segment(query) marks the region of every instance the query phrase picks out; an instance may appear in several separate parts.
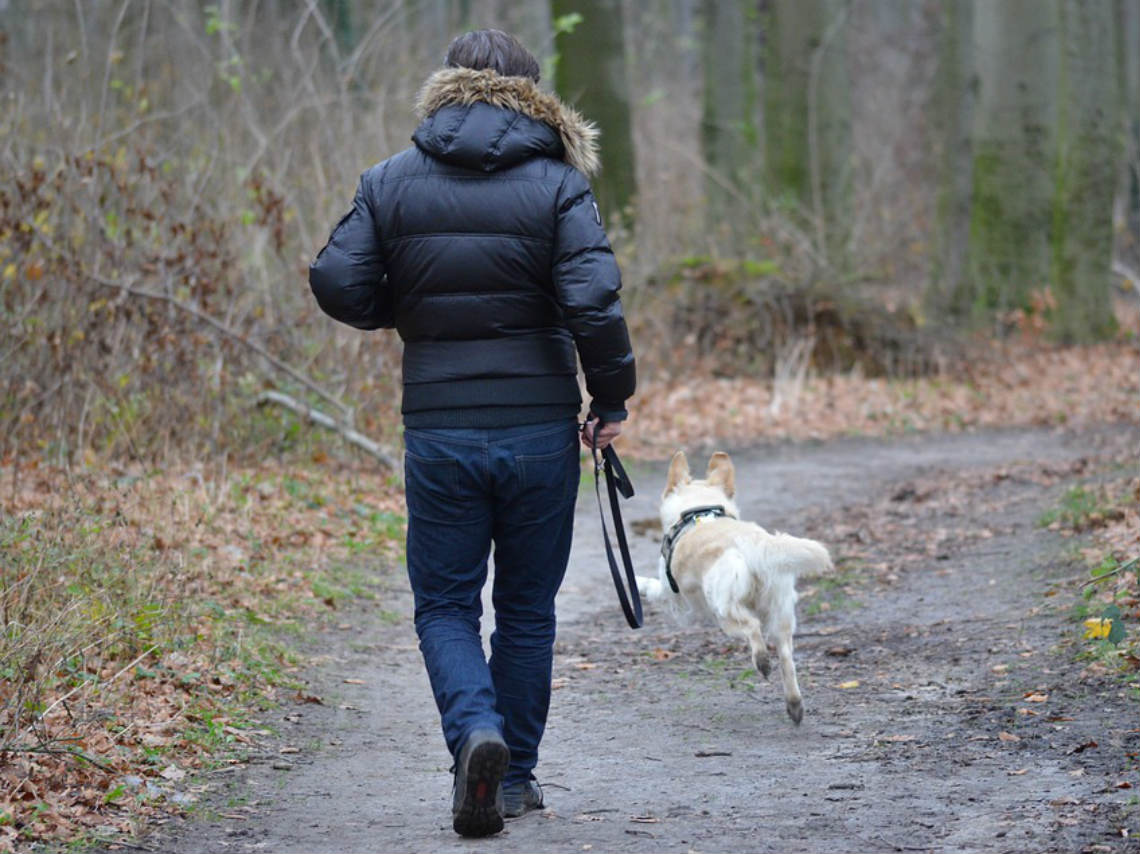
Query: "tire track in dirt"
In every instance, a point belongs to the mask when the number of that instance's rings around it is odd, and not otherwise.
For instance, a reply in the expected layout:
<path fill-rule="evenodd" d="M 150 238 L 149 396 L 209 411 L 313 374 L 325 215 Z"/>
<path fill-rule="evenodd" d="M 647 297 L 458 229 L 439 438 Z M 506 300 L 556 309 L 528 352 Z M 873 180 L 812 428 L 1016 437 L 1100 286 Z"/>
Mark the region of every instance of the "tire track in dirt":
<path fill-rule="evenodd" d="M 460 840 L 450 830 L 449 764 L 409 618 L 393 625 L 360 613 L 354 632 L 322 631 L 313 640 L 326 653 L 312 679 L 325 704 L 288 707 L 275 723 L 281 738 L 233 772 L 212 775 L 215 791 L 197 817 L 160 827 L 144 844 L 162 851 L 924 851 L 1140 850 L 1120 829 L 1140 830 L 1126 781 L 1138 788 L 1136 704 L 1115 684 L 1078 681 L 1079 666 L 1054 647 L 1076 629 L 1062 614 L 1071 594 L 1043 598 L 1050 585 L 1082 571 L 1060 556 L 1065 543 L 1033 524 L 1064 488 L 1007 473 L 1042 465 L 1055 469 L 1140 443 L 1140 428 L 1115 428 L 1074 433 L 1033 430 L 758 448 L 734 454 L 743 515 L 768 527 L 823 539 L 842 530 L 856 543 L 868 507 L 902 495 L 887 507 L 895 533 L 859 544 L 864 562 L 843 578 L 847 591 L 822 612 L 829 590 L 801 602 L 797 660 L 807 713 L 798 729 L 786 717 L 776 674 L 769 685 L 748 672 L 744 646 L 707 627 L 675 627 L 663 613 L 649 613 L 645 630 L 626 630 L 610 586 L 591 487 L 582 489 L 570 571 L 560 601 L 554 703 L 539 770 L 549 809 L 509 823 L 503 835 L 487 840 Z M 664 478 L 664 464 L 633 467 L 638 494 L 625 508 L 627 521 L 651 519 Z M 957 484 L 953 506 L 906 500 L 915 481 Z M 631 541 L 641 574 L 654 574 L 658 541 L 642 534 Z M 405 579 L 394 571 L 383 608 L 411 613 Z M 926 561 L 907 560 L 932 524 L 949 531 Z M 284 743 L 301 749 L 283 757 L 277 751 Z M 849 544 L 829 542 L 841 559 Z"/>

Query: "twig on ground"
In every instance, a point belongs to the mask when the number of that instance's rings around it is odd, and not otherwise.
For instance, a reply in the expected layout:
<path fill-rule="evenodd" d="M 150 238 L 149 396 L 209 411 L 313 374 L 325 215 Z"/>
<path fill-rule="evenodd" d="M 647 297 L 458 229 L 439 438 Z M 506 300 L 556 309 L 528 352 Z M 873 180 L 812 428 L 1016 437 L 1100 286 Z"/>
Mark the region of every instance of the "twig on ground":
<path fill-rule="evenodd" d="M 1099 575 L 1086 582 L 1082 588 L 1086 588 L 1103 580 L 1118 574 L 1134 566 L 1140 559 L 1140 555 L 1117 567 L 1112 570 Z"/>
<path fill-rule="evenodd" d="M 78 748 L 60 747 L 54 747 L 43 745 L 32 747 L 9 745 L 4 747 L 3 752 L 10 753 L 29 753 L 49 755 L 59 755 L 68 756 L 82 760 L 106 772 L 110 772 L 115 769 L 88 755 Z"/>

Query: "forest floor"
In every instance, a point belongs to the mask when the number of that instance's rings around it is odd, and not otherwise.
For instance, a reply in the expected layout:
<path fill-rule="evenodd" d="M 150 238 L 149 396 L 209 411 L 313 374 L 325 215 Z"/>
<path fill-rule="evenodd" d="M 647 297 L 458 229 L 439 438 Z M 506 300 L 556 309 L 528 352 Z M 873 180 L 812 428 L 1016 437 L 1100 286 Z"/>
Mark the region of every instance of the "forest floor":
<path fill-rule="evenodd" d="M 448 757 L 416 646 L 405 579 L 397 565 L 381 570 L 385 612 L 358 606 L 313 629 L 308 684 L 297 700 L 265 716 L 266 735 L 241 762 L 211 775 L 200 807 L 190 817 L 163 822 L 131 848 L 170 852 L 337 851 L 1140 851 L 1140 692 L 1104 662 L 1114 653 L 1081 637 L 1079 586 L 1090 577 L 1077 542 L 1041 517 L 1076 489 L 1134 475 L 1140 426 L 1109 427 L 1037 428 L 755 447 L 735 453 L 742 514 L 767 526 L 821 539 L 834 549 L 838 574 L 802 584 L 797 656 L 807 715 L 798 728 L 785 715 L 777 675 L 769 685 L 750 669 L 746 650 L 712 628 L 677 628 L 664 613 L 650 612 L 641 632 L 626 629 L 610 586 L 591 489 L 582 491 L 570 569 L 560 599 L 554 700 L 539 769 L 548 808 L 513 822 L 495 839 L 463 841 L 450 830 Z M 651 575 L 661 531 L 653 524 L 665 463 L 634 465 L 638 495 L 627 505 L 636 564 Z"/>
<path fill-rule="evenodd" d="M 654 575 L 661 533 L 654 520 L 669 454 L 684 446 L 696 468 L 713 447 L 733 449 L 744 517 L 828 544 L 837 562 L 834 576 L 802 581 L 797 658 L 807 713 L 798 729 L 786 718 L 777 674 L 770 685 L 752 672 L 743 646 L 706 627 L 681 628 L 652 610 L 642 631 L 626 629 L 605 566 L 590 474 L 584 474 L 571 564 L 560 600 L 554 701 L 540 767 L 549 809 L 513 823 L 493 841 L 463 842 L 450 830 L 448 758 L 416 646 L 402 555 L 404 512 L 399 477 L 337 456 L 321 443 L 248 465 L 221 460 L 160 465 L 92 461 L 64 469 L 29 458 L 0 460 L 0 598 L 8 631 L 0 641 L 0 852 L 81 844 L 107 851 L 738 850 L 1140 850 L 1140 575 L 1129 561 L 1140 554 L 1140 385 L 1137 336 L 1086 348 L 1025 347 L 974 364 L 971 376 L 903 381 L 844 376 L 773 388 L 771 382 L 693 377 L 644 382 L 620 447 L 639 492 L 624 509 L 639 573 Z"/>

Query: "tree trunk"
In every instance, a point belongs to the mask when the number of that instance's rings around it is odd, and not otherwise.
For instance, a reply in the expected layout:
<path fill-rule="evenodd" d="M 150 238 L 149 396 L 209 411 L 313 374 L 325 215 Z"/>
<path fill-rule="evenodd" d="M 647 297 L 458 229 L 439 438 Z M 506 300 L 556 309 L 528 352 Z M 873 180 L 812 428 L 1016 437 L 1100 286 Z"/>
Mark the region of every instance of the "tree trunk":
<path fill-rule="evenodd" d="M 771 197 L 809 215 L 821 250 L 842 246 L 849 214 L 851 129 L 849 86 L 846 57 L 846 0 L 771 0 L 767 5 L 765 40 L 764 119 L 766 189 Z"/>
<path fill-rule="evenodd" d="M 703 7 L 703 40 L 704 88 L 701 133 L 702 154 L 708 170 L 705 182 L 706 187 L 708 232 L 717 244 L 735 253 L 743 251 L 747 240 L 756 177 L 754 171 L 758 150 L 758 138 L 755 118 L 756 72 L 752 50 L 755 32 L 752 4 L 746 0 L 705 0 Z"/>
<path fill-rule="evenodd" d="M 1118 0 L 1118 53 L 1120 65 L 1120 89 L 1125 145 L 1125 154 L 1122 158 L 1121 175 L 1116 209 L 1120 225 L 1117 252 L 1133 269 L 1140 269 L 1140 0 Z"/>
<path fill-rule="evenodd" d="M 972 178 L 972 154 L 970 134 L 975 100 L 975 76 L 973 42 L 973 0 L 951 0 L 939 9 L 939 60 L 932 100 L 932 140 L 936 148 L 938 190 L 937 194 L 935 247 L 930 289 L 927 300 L 932 316 L 941 316 L 951 308 L 953 295 L 964 288 L 968 274 L 968 255 Z"/>
<path fill-rule="evenodd" d="M 560 33 L 555 41 L 558 58 L 555 68 L 555 85 L 560 94 L 579 109 L 587 119 L 596 122 L 601 132 L 601 173 L 593 180 L 593 189 L 607 221 L 617 215 L 628 224 L 633 220 L 631 207 L 636 191 L 635 167 L 621 0 L 553 0 L 553 15 L 556 19 L 575 13 L 583 18 L 572 31 Z"/>
<path fill-rule="evenodd" d="M 1052 215 L 1053 179 L 1049 166 L 1055 160 L 1056 88 L 1058 79 L 1059 29 L 1057 0 L 1003 0 L 996 2 L 985 1 L 975 5 L 974 22 L 978 92 L 972 141 L 973 189 L 968 253 L 971 276 L 961 282 L 952 302 L 953 313 L 980 320 L 995 312 L 1029 305 L 1031 293 L 1046 288 L 1050 271 L 1049 235 Z"/>
<path fill-rule="evenodd" d="M 350 54 L 355 46 L 357 38 L 354 23 L 354 8 L 356 4 L 350 0 L 323 0 L 324 14 L 333 32 L 338 53 L 342 60 Z"/>
<path fill-rule="evenodd" d="M 1056 305 L 1051 331 L 1063 342 L 1070 343 L 1105 337 L 1114 331 L 1111 272 L 1113 244 L 1112 210 L 1118 174 L 1120 131 L 1113 4 L 1097 0 L 1060 0 L 1061 45 L 1058 93 L 1058 125 L 1051 238 L 1053 286 Z"/>

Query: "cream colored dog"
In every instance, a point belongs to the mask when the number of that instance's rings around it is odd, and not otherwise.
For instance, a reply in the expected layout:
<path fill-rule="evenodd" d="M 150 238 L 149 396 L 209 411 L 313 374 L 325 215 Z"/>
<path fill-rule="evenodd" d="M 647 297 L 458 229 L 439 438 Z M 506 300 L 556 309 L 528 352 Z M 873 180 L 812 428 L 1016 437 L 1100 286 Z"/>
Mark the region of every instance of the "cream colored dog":
<path fill-rule="evenodd" d="M 665 533 L 658 579 L 638 578 L 638 591 L 649 600 L 664 600 L 677 608 L 712 616 L 727 634 L 748 640 L 756 668 L 767 678 L 771 670 L 767 640 L 772 639 L 778 654 L 788 714 L 797 725 L 802 721 L 803 705 L 793 659 L 793 635 L 795 631 L 796 577 L 826 572 L 834 567 L 827 549 L 818 542 L 781 533 L 771 534 L 757 524 L 741 521 L 735 500 L 734 467 L 728 455 L 720 451 L 711 456 L 705 480 L 693 480 L 684 453 L 678 451 L 672 460 L 660 510 L 662 529 Z"/>

